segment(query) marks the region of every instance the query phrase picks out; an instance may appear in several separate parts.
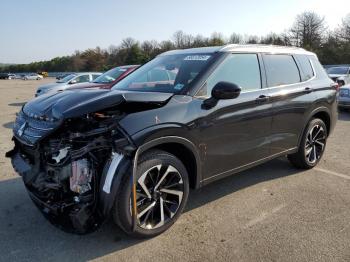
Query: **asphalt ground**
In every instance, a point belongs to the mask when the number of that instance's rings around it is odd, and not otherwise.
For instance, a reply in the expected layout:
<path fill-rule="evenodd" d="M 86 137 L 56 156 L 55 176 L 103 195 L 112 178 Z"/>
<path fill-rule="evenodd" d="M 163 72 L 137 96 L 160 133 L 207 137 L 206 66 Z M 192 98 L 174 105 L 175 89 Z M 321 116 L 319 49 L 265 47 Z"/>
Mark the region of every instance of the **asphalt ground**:
<path fill-rule="evenodd" d="M 324 157 L 316 168 L 306 171 L 301 171 L 292 167 L 285 158 L 277 159 L 252 169 L 216 182 L 197 191 L 192 191 L 185 212 L 171 229 L 156 238 L 145 240 L 135 240 L 122 233 L 111 221 L 107 221 L 97 232 L 82 236 L 64 233 L 47 222 L 31 202 L 20 178 L 14 171 L 8 159 L 4 157 L 5 152 L 12 148 L 11 129 L 16 113 L 24 102 L 32 98 L 37 85 L 54 80 L 45 79 L 40 81 L 0 80 L 0 261 L 84 261 L 88 260 L 111 261 L 350 261 L 350 112 L 341 112 L 335 130 L 329 139 Z"/>

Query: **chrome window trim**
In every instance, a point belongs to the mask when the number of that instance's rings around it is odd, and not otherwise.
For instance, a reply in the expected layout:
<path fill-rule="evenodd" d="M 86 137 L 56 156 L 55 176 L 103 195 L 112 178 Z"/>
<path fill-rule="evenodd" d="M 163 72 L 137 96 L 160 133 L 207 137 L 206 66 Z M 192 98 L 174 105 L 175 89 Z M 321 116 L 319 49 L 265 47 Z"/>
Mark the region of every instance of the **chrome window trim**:
<path fill-rule="evenodd" d="M 262 85 L 260 89 L 246 91 L 242 91 L 241 94 L 254 92 L 264 90 L 272 90 L 276 88 L 281 88 L 290 87 L 298 85 L 307 83 L 312 81 L 316 79 L 317 78 L 317 74 L 312 61 L 308 56 L 309 55 L 306 55 L 309 62 L 310 62 L 314 75 L 313 77 L 305 81 L 303 81 L 296 83 L 281 85 L 263 88 Z M 197 94 L 204 86 L 207 82 L 207 80 L 198 90 L 194 96 L 192 97 L 205 100 L 206 99 L 210 98 L 212 96 L 204 96 L 206 97 L 201 96 L 197 96 Z M 277 53 L 279 54 L 275 54 L 276 55 L 291 55 L 293 58 L 294 60 L 293 54 L 283 54 Z M 259 53 L 259 52 L 255 54 L 269 54 L 274 55 L 274 54 L 272 53 Z M 246 53 L 237 52 L 233 52 L 236 54 L 244 54 Z M 296 62 L 295 62 L 298 69 L 300 72 L 300 70 Z M 261 69 L 260 67 L 260 71 L 261 73 Z M 209 78 L 211 75 L 208 77 Z"/>

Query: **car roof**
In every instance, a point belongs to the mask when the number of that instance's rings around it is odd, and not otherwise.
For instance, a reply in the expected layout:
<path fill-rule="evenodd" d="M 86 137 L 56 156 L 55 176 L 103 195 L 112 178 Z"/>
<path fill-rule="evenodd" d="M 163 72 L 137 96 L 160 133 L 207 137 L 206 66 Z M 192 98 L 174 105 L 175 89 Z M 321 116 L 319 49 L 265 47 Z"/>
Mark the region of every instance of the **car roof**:
<path fill-rule="evenodd" d="M 200 53 L 206 53 L 227 52 L 235 52 L 258 53 L 262 53 L 285 54 L 300 54 L 316 56 L 314 53 L 307 51 L 303 48 L 284 46 L 271 45 L 249 44 L 244 45 L 238 44 L 230 44 L 228 45 L 212 47 L 206 47 L 186 49 L 181 49 L 168 51 L 160 55 L 184 54 L 189 53 L 193 54 Z"/>

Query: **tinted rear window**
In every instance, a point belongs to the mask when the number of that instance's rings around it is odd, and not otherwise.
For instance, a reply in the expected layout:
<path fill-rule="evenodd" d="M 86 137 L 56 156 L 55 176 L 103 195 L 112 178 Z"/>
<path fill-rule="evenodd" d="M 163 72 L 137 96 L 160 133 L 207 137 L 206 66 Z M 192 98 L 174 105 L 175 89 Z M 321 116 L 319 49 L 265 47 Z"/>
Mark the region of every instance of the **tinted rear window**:
<path fill-rule="evenodd" d="M 299 71 L 294 59 L 291 55 L 264 55 L 264 62 L 266 70 L 267 79 L 267 83 L 269 87 L 291 84 L 300 82 L 300 76 Z"/>
<path fill-rule="evenodd" d="M 302 81 L 306 81 L 310 79 L 314 76 L 314 72 L 309 59 L 306 55 L 297 55 L 295 56 L 299 63 L 301 71 L 302 71 L 301 77 Z"/>

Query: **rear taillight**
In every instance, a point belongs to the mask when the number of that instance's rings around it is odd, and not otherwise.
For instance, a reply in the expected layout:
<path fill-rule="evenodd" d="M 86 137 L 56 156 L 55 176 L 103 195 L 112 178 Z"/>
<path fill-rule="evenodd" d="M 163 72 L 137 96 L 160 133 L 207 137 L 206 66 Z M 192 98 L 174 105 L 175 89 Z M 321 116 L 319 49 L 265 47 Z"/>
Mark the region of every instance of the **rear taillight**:
<path fill-rule="evenodd" d="M 331 87 L 333 87 L 338 93 L 340 89 L 340 87 L 338 83 L 333 83 L 332 85 L 331 83 Z"/>

